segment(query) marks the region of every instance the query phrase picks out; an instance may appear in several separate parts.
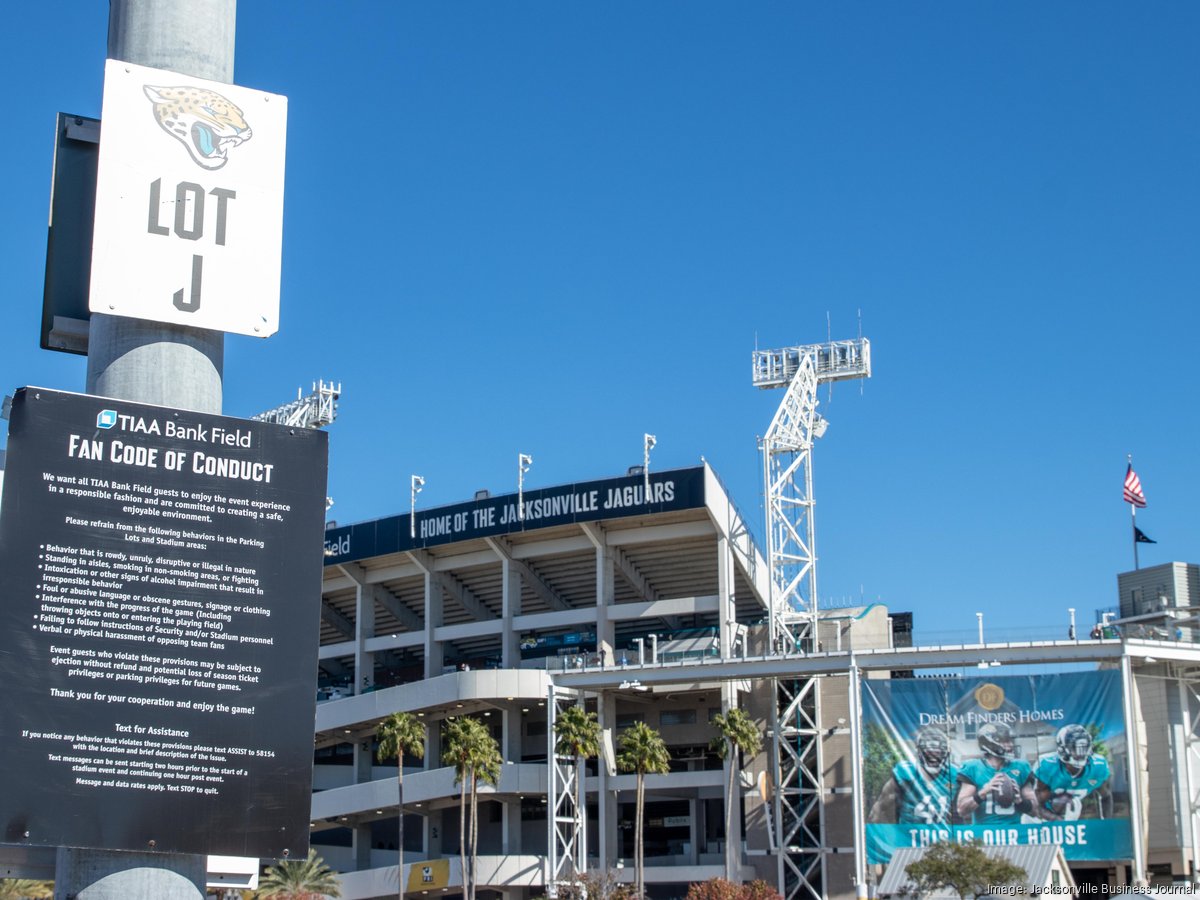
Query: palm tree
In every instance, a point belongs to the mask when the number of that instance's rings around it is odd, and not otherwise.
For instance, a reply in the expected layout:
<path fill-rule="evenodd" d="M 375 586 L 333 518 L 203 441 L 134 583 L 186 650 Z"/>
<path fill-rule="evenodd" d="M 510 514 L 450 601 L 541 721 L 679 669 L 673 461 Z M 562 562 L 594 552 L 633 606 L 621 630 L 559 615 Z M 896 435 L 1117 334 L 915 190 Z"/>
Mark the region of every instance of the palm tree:
<path fill-rule="evenodd" d="M 726 880 L 734 881 L 738 854 L 731 838 L 734 834 L 733 819 L 735 808 L 735 752 L 739 751 L 746 756 L 754 757 L 762 747 L 762 738 L 757 726 L 747 713 L 738 708 L 731 708 L 727 713 L 714 715 L 712 723 L 719 733 L 709 745 L 727 765 L 728 779 L 725 802 L 726 812 Z"/>
<path fill-rule="evenodd" d="M 478 787 L 481 782 L 495 786 L 499 782 L 503 761 L 499 746 L 483 724 L 476 720 L 479 725 L 472 751 L 473 758 L 470 795 L 471 809 L 471 900 L 475 900 L 477 876 L 478 816 Z"/>
<path fill-rule="evenodd" d="M 454 767 L 456 775 L 455 783 L 460 784 L 460 869 L 462 873 L 464 900 L 474 900 L 474 872 L 477 855 L 475 851 L 478 834 L 477 811 L 477 789 L 480 782 L 495 784 L 499 781 L 502 758 L 497 744 L 481 721 L 471 717 L 459 717 L 448 722 L 445 728 L 443 762 Z M 468 812 L 468 790 L 470 797 L 469 810 L 471 829 L 467 832 Z M 467 864 L 469 846 L 470 868 Z"/>
<path fill-rule="evenodd" d="M 669 770 L 669 754 L 660 734 L 647 726 L 644 722 L 636 722 L 622 734 L 617 759 L 618 770 L 625 772 L 636 772 L 637 778 L 635 828 L 635 872 L 636 890 L 639 897 L 644 897 L 644 857 L 643 834 L 644 802 L 644 775 L 649 774 L 666 774 Z"/>
<path fill-rule="evenodd" d="M 460 833 L 459 858 L 464 900 L 469 900 L 469 880 L 466 859 L 467 792 L 469 775 L 471 767 L 471 728 L 468 723 L 475 721 L 466 717 L 457 717 L 446 722 L 443 732 L 443 763 L 455 768 L 455 783 L 460 785 Z"/>
<path fill-rule="evenodd" d="M 600 755 L 600 730 L 596 714 L 585 710 L 580 704 L 565 709 L 556 719 L 554 728 L 556 739 L 556 755 L 573 757 L 576 761 L 576 791 L 575 804 L 579 827 L 586 828 L 586 820 L 584 802 L 584 760 Z M 572 860 L 576 877 L 586 874 L 587 862 L 581 852 L 578 860 Z M 577 844 L 581 849 L 583 844 L 580 840 Z"/>
<path fill-rule="evenodd" d="M 337 874 L 324 863 L 311 847 L 305 860 L 284 860 L 266 869 L 255 896 L 275 900 L 321 900 L 325 897 L 339 898 L 341 894 Z"/>
<path fill-rule="evenodd" d="M 380 756 L 384 758 L 397 756 L 399 854 L 398 865 L 398 900 L 403 900 L 405 888 L 404 875 L 404 824 L 403 801 L 403 762 L 406 754 L 422 759 L 425 751 L 425 726 L 416 716 L 406 712 L 395 712 L 382 721 L 378 730 Z"/>

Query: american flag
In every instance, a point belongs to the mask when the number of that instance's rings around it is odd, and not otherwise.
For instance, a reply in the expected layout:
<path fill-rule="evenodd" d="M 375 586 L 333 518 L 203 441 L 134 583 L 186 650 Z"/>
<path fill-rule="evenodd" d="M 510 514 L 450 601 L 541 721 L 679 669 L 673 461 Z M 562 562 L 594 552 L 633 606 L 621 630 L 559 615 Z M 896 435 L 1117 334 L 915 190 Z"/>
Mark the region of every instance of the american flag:
<path fill-rule="evenodd" d="M 1146 499 L 1138 477 L 1130 464 L 1128 467 L 1124 482 L 1124 501 L 1130 503 L 1137 507 L 1142 508 L 1146 507 Z"/>

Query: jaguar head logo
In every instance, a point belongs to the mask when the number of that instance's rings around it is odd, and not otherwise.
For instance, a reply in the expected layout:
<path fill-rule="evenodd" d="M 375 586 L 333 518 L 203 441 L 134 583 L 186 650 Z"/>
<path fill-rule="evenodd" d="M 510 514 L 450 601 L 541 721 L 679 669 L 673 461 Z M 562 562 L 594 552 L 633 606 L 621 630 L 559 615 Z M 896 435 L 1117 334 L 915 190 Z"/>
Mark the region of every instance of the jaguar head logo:
<path fill-rule="evenodd" d="M 158 86 L 144 85 L 144 92 L 153 104 L 155 118 L 161 128 L 185 146 L 193 161 L 203 168 L 213 170 L 223 167 L 228 160 L 229 150 L 252 138 L 252 132 L 240 109 L 224 97 L 210 90 L 187 86 Z"/>

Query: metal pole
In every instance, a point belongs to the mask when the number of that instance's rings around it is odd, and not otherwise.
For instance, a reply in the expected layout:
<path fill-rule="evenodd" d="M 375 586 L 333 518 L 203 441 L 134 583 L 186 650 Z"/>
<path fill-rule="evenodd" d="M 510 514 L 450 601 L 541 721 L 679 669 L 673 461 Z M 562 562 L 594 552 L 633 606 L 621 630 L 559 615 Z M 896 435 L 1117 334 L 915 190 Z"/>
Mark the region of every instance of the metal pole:
<path fill-rule="evenodd" d="M 1127 648 L 1121 659 L 1123 712 L 1126 724 L 1126 750 L 1128 762 L 1131 828 L 1133 841 L 1133 885 L 1145 885 L 1145 859 L 1143 817 L 1140 771 L 1136 730 L 1138 722 L 1134 715 L 1133 702 L 1134 680 Z"/>
<path fill-rule="evenodd" d="M 86 385 L 88 393 L 215 414 L 222 413 L 223 333 L 96 314 L 91 317 Z M 233 80 L 236 0 L 111 0 L 107 52 L 111 58 L 227 83 Z M 56 862 L 55 897 L 79 900 L 201 900 L 205 895 L 207 860 L 203 855 L 103 851 L 59 848 Z"/>
<path fill-rule="evenodd" d="M 1133 546 L 1135 566 L 1135 570 L 1140 569 L 1137 541 L 1136 514 L 1136 506 L 1130 503 L 1131 515 L 1131 535 Z"/>
<path fill-rule="evenodd" d="M 86 390 L 92 394 L 217 414 L 222 413 L 223 333 L 99 314 L 91 315 Z M 108 57 L 226 83 L 233 81 L 236 0 L 110 0 Z"/>
<path fill-rule="evenodd" d="M 978 612 L 976 613 L 978 629 L 978 642 L 980 645 L 984 644 L 983 617 L 983 612 Z"/>
<path fill-rule="evenodd" d="M 863 775 L 862 771 L 863 753 L 861 728 L 860 669 L 852 660 L 849 670 L 849 711 L 850 715 L 851 761 L 854 843 L 854 862 L 856 897 L 861 900 L 867 897 L 865 827 L 863 809 Z"/>

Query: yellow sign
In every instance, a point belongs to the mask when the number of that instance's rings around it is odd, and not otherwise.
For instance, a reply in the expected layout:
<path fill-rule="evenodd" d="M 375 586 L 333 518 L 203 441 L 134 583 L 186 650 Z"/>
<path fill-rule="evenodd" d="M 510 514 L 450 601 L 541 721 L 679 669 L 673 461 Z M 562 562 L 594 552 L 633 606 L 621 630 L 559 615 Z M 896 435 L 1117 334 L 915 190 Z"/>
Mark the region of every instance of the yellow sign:
<path fill-rule="evenodd" d="M 446 859 L 438 859 L 412 863 L 409 869 L 407 891 L 420 891 L 447 887 L 449 882 L 450 861 Z"/>

